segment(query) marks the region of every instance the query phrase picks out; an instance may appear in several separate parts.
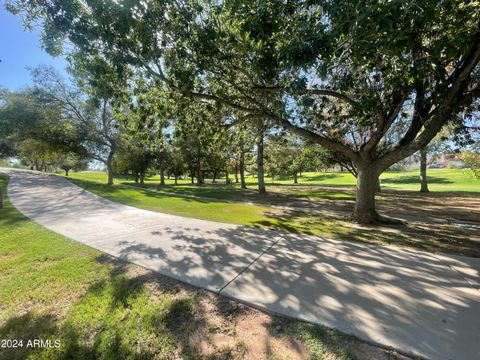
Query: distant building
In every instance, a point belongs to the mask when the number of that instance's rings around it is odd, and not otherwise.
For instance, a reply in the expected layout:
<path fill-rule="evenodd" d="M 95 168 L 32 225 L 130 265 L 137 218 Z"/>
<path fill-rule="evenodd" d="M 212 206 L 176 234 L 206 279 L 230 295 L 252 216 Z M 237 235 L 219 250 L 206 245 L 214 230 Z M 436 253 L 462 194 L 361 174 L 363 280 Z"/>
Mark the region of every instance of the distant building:
<path fill-rule="evenodd" d="M 445 168 L 449 167 L 458 168 L 464 168 L 465 165 L 462 159 L 458 157 L 458 154 L 453 152 L 444 152 L 433 155 L 428 162 L 430 164 L 429 168 Z"/>

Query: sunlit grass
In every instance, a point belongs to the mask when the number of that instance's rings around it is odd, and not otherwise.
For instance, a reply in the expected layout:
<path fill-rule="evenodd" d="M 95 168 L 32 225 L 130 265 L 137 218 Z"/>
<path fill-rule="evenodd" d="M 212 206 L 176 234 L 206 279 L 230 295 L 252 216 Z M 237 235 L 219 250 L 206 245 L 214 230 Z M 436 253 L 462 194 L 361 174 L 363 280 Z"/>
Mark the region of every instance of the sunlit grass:
<path fill-rule="evenodd" d="M 427 169 L 427 177 L 429 181 L 429 186 L 432 191 L 465 191 L 480 192 L 480 179 L 475 178 L 469 169 Z M 327 172 L 315 173 L 307 172 L 298 178 L 299 184 L 313 184 L 335 186 L 355 186 L 356 180 L 352 174 L 346 172 L 340 173 Z M 419 171 L 400 171 L 398 172 L 385 172 L 380 176 L 382 187 L 418 191 L 420 186 Z M 278 177 L 273 184 L 280 184 L 284 185 L 293 183 L 293 177 Z M 247 178 L 252 184 L 256 183 L 255 177 L 250 174 Z M 266 177 L 266 181 L 272 185 L 271 178 Z"/>
<path fill-rule="evenodd" d="M 98 182 L 75 179 L 76 184 L 98 195 L 120 203 L 144 209 L 201 219 L 243 225 L 266 228 L 279 231 L 301 233 L 340 240 L 379 244 L 387 244 L 420 248 L 425 250 L 440 251 L 476 256 L 480 256 L 480 243 L 475 239 L 475 229 L 459 228 L 452 226 L 435 224 L 423 229 L 414 225 L 395 230 L 374 226 L 359 227 L 346 220 L 330 217 L 318 212 L 300 211 L 289 211 L 271 207 L 252 204 L 229 203 L 217 199 L 189 198 L 140 189 L 121 186 L 109 186 Z M 349 197 L 348 193 L 343 196 Z"/>
<path fill-rule="evenodd" d="M 433 192 L 480 192 L 480 179 L 475 178 L 469 169 L 428 169 L 429 188 Z M 189 179 L 179 180 L 178 186 L 168 186 L 161 190 L 182 193 L 182 192 L 215 198 L 221 198 L 226 199 L 235 198 L 235 192 L 240 192 L 239 185 L 234 183 L 230 186 L 218 186 L 224 184 L 224 180 L 219 179 L 217 185 L 211 186 L 208 179 L 206 185 L 201 187 L 192 186 Z M 314 173 L 308 172 L 299 177 L 299 185 L 318 185 L 348 187 L 354 188 L 356 180 L 350 173 L 328 172 Z M 386 172 L 381 175 L 382 188 L 415 191 L 419 190 L 420 184 L 418 171 L 403 171 L 401 172 Z M 72 172 L 70 176 L 77 179 L 82 179 L 91 181 L 106 182 L 107 178 L 106 173 L 94 172 Z M 292 186 L 290 191 L 298 196 L 302 195 L 323 198 L 345 198 L 345 194 L 338 193 L 334 194 L 310 194 L 303 188 L 298 191 Z M 266 177 L 267 186 L 285 185 L 294 185 L 292 177 L 277 177 L 273 183 L 271 178 Z M 159 176 L 146 178 L 145 185 L 152 188 L 156 188 L 159 182 Z M 256 185 L 256 177 L 250 173 L 247 177 L 248 186 L 253 190 Z M 135 184 L 133 180 L 125 177 L 115 177 L 117 183 Z M 174 185 L 174 179 L 166 179 L 167 185 Z"/>
<path fill-rule="evenodd" d="M 145 209 L 208 220 L 230 223 L 253 225 L 258 219 L 262 218 L 264 212 L 271 210 L 268 207 L 256 206 L 218 201 L 199 199 L 195 199 L 184 197 L 153 192 L 151 191 L 120 186 L 108 186 L 97 182 L 75 179 L 74 182 L 82 187 L 99 195 L 120 203 Z"/>

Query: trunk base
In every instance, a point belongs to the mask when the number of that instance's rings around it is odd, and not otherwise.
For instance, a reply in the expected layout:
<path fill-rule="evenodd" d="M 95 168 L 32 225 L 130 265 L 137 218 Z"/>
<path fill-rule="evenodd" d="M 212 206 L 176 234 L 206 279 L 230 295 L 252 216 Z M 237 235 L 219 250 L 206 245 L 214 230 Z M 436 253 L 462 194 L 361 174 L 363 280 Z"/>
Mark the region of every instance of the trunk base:
<path fill-rule="evenodd" d="M 355 215 L 354 213 L 351 217 L 351 220 L 360 224 L 369 225 L 379 224 L 388 225 L 405 225 L 408 223 L 404 220 L 387 216 L 379 214 L 375 210 L 375 212 L 368 214 Z"/>

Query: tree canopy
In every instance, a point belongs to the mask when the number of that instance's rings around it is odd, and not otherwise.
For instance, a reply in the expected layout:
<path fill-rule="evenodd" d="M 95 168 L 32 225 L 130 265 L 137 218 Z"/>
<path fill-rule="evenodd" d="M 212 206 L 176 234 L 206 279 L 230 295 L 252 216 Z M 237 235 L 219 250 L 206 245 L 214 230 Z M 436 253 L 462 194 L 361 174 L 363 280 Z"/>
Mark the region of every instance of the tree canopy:
<path fill-rule="evenodd" d="M 385 169 L 426 146 L 447 123 L 453 123 L 462 128 L 464 120 L 478 107 L 480 44 L 480 4 L 470 1 L 374 1 L 370 0 L 300 1 L 261 0 L 251 2 L 198 0 L 169 2 L 96 0 L 42 2 L 27 0 L 11 0 L 6 2 L 9 10 L 22 15 L 27 27 L 40 19 L 43 23 L 43 44 L 52 55 L 62 52 L 64 42 L 74 45 L 70 57 L 101 58 L 121 76 L 135 70 L 152 84 L 191 100 L 214 103 L 228 113 L 223 119 L 227 125 L 246 123 L 253 127 L 256 123 L 268 120 L 278 127 L 286 129 L 350 161 L 357 172 L 357 199 L 354 218 L 362 223 L 382 220 L 375 210 L 375 190 L 378 177 Z"/>

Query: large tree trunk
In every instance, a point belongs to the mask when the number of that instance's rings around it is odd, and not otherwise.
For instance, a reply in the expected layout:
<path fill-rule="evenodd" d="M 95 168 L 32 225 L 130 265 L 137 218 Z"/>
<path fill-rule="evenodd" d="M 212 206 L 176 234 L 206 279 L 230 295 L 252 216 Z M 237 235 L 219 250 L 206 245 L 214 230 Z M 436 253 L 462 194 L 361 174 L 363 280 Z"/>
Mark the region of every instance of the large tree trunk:
<path fill-rule="evenodd" d="M 108 155 L 106 163 L 107 168 L 108 180 L 107 184 L 109 185 L 113 185 L 113 162 L 115 151 L 115 147 L 112 147 Z"/>
<path fill-rule="evenodd" d="M 297 172 L 294 172 L 293 176 L 294 178 L 294 184 L 297 184 L 298 182 L 298 176 Z"/>
<path fill-rule="evenodd" d="M 245 177 L 245 163 L 244 154 L 242 153 L 240 158 L 239 167 L 240 176 L 241 186 L 242 189 L 247 189 Z"/>
<path fill-rule="evenodd" d="M 227 168 L 225 172 L 226 172 L 226 180 L 225 180 L 227 185 L 230 184 L 230 180 L 229 176 L 230 176 L 228 168 Z"/>
<path fill-rule="evenodd" d="M 264 136 L 263 132 L 259 135 L 257 145 L 257 167 L 258 187 L 258 191 L 261 195 L 262 194 L 266 193 L 266 191 L 264 176 Z"/>
<path fill-rule="evenodd" d="M 178 177 L 179 176 L 175 175 L 174 176 L 175 185 L 179 184 L 178 183 Z"/>
<path fill-rule="evenodd" d="M 238 183 L 239 182 L 238 171 L 239 171 L 238 167 L 239 167 L 237 162 L 236 161 L 235 168 L 235 183 Z"/>
<path fill-rule="evenodd" d="M 212 183 L 214 184 L 216 183 L 217 171 L 218 170 L 214 170 L 213 173 L 213 179 Z"/>
<path fill-rule="evenodd" d="M 165 184 L 165 172 L 164 159 L 162 153 L 160 156 L 159 163 L 160 181 L 160 186 L 164 186 Z"/>
<path fill-rule="evenodd" d="M 371 224 L 380 219 L 375 207 L 375 195 L 377 191 L 378 177 L 379 176 L 376 170 L 370 167 L 366 167 L 364 168 L 358 168 L 356 191 L 356 200 L 353 217 L 356 222 L 363 224 Z"/>
<path fill-rule="evenodd" d="M 203 185 L 203 172 L 201 168 L 201 164 L 199 162 L 197 170 L 197 185 Z"/>
<path fill-rule="evenodd" d="M 421 187 L 420 192 L 424 193 L 429 192 L 428 186 L 427 175 L 427 150 L 428 149 L 424 148 L 420 150 L 420 175 Z"/>
<path fill-rule="evenodd" d="M 68 177 L 69 177 L 69 169 L 65 169 L 64 172 L 65 170 L 65 176 Z"/>

